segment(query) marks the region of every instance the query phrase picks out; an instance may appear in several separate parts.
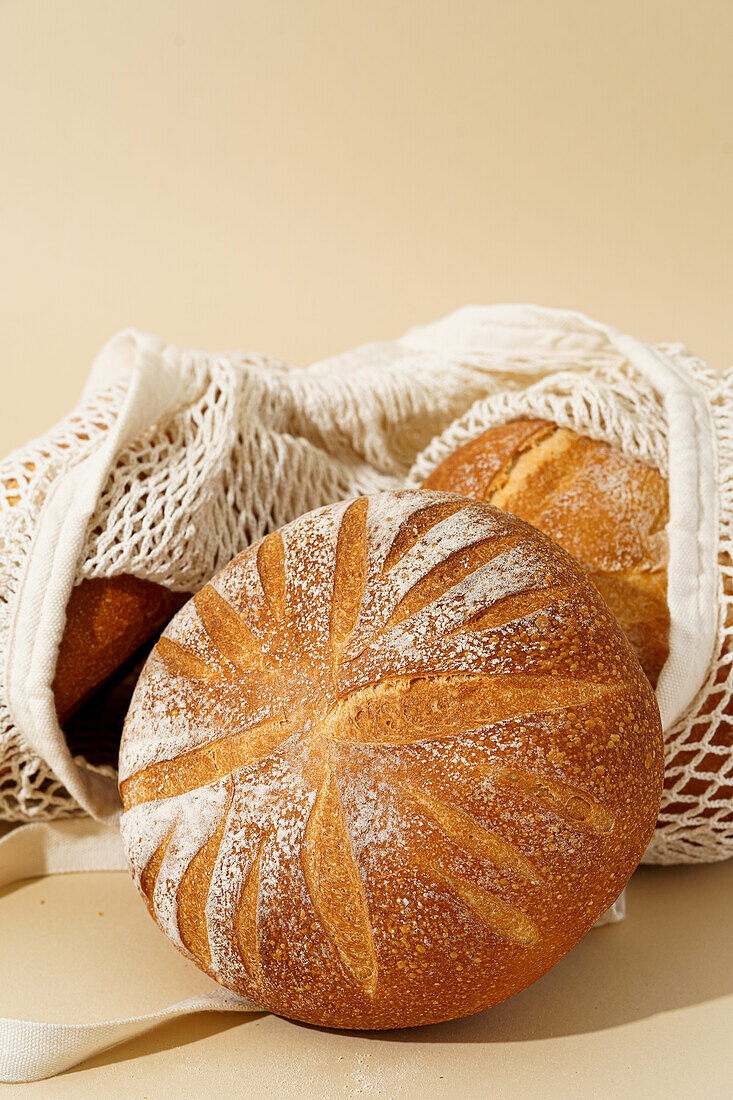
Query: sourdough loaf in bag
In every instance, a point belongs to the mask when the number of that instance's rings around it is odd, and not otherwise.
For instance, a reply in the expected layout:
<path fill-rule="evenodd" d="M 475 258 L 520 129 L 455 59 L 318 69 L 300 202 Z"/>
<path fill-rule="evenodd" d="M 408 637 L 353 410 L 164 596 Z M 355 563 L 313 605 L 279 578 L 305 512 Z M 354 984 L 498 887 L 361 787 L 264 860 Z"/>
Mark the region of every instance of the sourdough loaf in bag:
<path fill-rule="evenodd" d="M 618 448 L 546 421 L 519 419 L 490 429 L 448 456 L 427 478 L 422 487 L 458 493 L 479 499 L 517 515 L 547 533 L 583 564 L 624 630 L 651 685 L 655 687 L 669 652 L 669 611 L 666 598 L 668 546 L 665 528 L 669 518 L 668 491 L 665 479 L 651 465 L 628 458 Z"/>
<path fill-rule="evenodd" d="M 361 498 L 307 514 L 237 557 L 176 615 L 145 664 L 125 725 L 120 760 L 122 834 L 135 879 L 156 920 L 178 948 L 225 986 L 257 1004 L 300 1020 L 337 1027 L 397 1027 L 455 1018 L 496 1004 L 534 981 L 570 949 L 618 895 L 648 843 L 656 819 L 662 783 L 662 737 L 656 700 L 622 632 L 580 567 L 547 537 L 509 514 L 447 494 L 401 492 Z"/>

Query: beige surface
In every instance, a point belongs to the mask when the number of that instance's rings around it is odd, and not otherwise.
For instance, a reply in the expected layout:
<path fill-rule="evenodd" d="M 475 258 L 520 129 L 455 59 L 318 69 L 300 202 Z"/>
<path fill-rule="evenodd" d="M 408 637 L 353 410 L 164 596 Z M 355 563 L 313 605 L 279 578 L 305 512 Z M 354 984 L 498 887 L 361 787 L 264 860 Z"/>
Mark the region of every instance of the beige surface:
<path fill-rule="evenodd" d="M 49 1082 L 0 1088 L 0 1095 L 26 1100 L 110 1096 L 119 1099 L 179 1100 L 183 1097 L 366 1098 L 439 1097 L 482 1098 L 627 1098 L 679 1100 L 730 1097 L 733 1002 L 733 862 L 708 867 L 640 870 L 629 887 L 629 917 L 623 924 L 594 931 L 546 977 L 503 1006 L 460 1022 L 418 1030 L 360 1035 L 322 1031 L 272 1017 L 198 1016 L 168 1024 Z M 70 875 L 24 884 L 0 894 L 0 942 L 13 948 L 4 952 L 0 1014 L 69 1021 L 98 1019 L 153 1010 L 207 988 L 209 984 L 158 932 L 125 874 Z"/>
<path fill-rule="evenodd" d="M 682 339 L 719 369 L 733 361 L 729 316 L 733 285 L 733 100 L 729 78 L 733 7 L 728 0 L 512 0 L 316 0 L 129 2 L 4 0 L 0 8 L 0 180 L 1 451 L 44 429 L 71 406 L 97 348 L 114 330 L 131 323 L 188 346 L 247 346 L 304 362 L 374 337 L 391 336 L 467 301 L 524 300 L 578 308 L 647 339 Z M 195 1017 L 166 1026 L 53 1081 L 1 1090 L 8 1097 L 314 1097 L 721 1097 L 731 1095 L 733 1010 L 732 863 L 708 868 L 640 871 L 632 884 L 628 922 L 593 934 L 538 985 L 491 1013 L 423 1032 L 369 1038 L 321 1032 L 270 1018 Z M 153 1009 L 203 988 L 204 980 L 158 934 L 124 875 L 89 875 L 34 882 L 0 894 L 0 942 L 4 943 L 0 1014 L 80 1021 Z"/>

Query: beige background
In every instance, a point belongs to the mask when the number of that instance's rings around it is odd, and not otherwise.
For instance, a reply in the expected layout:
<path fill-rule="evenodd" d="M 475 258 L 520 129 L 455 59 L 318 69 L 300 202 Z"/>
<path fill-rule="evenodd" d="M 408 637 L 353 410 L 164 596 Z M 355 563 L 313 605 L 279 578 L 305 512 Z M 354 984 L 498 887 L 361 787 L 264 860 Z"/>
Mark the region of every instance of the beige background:
<path fill-rule="evenodd" d="M 229 2 L 3 0 L 0 6 L 0 295 L 2 300 L 0 438 L 4 451 L 46 428 L 72 405 L 95 351 L 112 332 L 130 323 L 187 346 L 253 348 L 304 363 L 366 340 L 391 336 L 469 301 L 524 300 L 577 308 L 646 339 L 683 340 L 719 370 L 733 362 L 729 307 L 733 296 L 733 4 L 728 0 L 268 0 Z M 51 1082 L 2 1092 L 23 1097 L 277 1096 L 721 1097 L 731 1095 L 733 1011 L 732 863 L 710 868 L 641 871 L 632 884 L 628 922 L 592 935 L 548 977 L 507 1005 L 469 1020 L 416 1033 L 368 1038 L 315 1031 L 272 1018 L 201 1017 L 174 1023 Z M 89 875 L 25 884 L 0 895 L 0 942 L 4 943 L 0 1014 L 52 1019 L 90 1019 L 149 1010 L 199 989 L 204 980 L 157 934 L 124 875 Z"/>
<path fill-rule="evenodd" d="M 131 324 L 188 347 L 247 347 L 304 363 L 369 339 L 391 337 L 467 302 L 528 301 L 579 309 L 643 338 L 682 340 L 718 368 L 733 363 L 730 317 L 733 294 L 733 3 L 729 0 L 206 0 L 31 0 L 2 0 L 0 7 L 0 272 L 2 393 L 0 434 L 5 450 L 52 423 L 73 402 L 96 349 L 117 329 Z"/>

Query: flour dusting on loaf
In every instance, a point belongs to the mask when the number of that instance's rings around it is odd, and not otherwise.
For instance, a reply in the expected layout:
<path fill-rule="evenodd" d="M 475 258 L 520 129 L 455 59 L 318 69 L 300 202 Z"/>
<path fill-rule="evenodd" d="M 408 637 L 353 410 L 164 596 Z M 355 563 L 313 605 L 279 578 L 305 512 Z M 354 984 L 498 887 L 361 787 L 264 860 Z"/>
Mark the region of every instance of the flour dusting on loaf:
<path fill-rule="evenodd" d="M 181 950 L 221 983 L 272 1010 L 305 1021 L 345 1027 L 391 1027 L 449 1019 L 493 1005 L 532 982 L 571 948 L 621 890 L 651 835 L 661 794 L 661 730 L 654 696 L 621 632 L 581 569 L 547 537 L 498 509 L 447 494 L 403 492 L 356 499 L 307 514 L 236 558 L 177 614 L 144 667 L 125 726 L 120 759 L 123 837 L 135 880 L 157 922 Z"/>

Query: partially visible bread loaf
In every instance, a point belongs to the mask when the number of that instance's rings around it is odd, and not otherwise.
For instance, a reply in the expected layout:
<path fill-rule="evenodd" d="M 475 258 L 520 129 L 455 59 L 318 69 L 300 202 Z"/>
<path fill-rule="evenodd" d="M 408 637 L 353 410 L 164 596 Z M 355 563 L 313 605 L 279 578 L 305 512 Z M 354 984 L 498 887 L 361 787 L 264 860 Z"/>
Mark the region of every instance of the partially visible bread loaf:
<path fill-rule="evenodd" d="M 73 712 L 150 638 L 162 628 L 188 597 L 184 594 L 172 592 L 160 585 L 124 575 L 110 578 L 86 579 L 73 588 L 67 608 L 67 616 L 52 687 L 60 723 L 64 724 Z"/>
<path fill-rule="evenodd" d="M 236 558 L 173 619 L 146 662 L 126 720 L 120 758 L 123 839 L 135 880 L 156 921 L 179 949 L 219 982 L 279 1014 L 334 1027 L 386 1028 L 434 1022 L 482 1010 L 525 988 L 571 949 L 619 893 L 646 847 L 656 820 L 662 786 L 662 738 L 656 699 L 616 621 L 578 564 L 547 537 L 509 514 L 453 495 L 405 492 L 358 499 L 307 514 Z"/>
<path fill-rule="evenodd" d="M 64 728 L 71 755 L 82 754 L 92 764 L 112 764 L 117 758 L 122 723 L 115 723 L 121 701 L 129 701 L 134 683 L 130 684 L 130 659 L 158 633 L 190 595 L 173 592 L 163 586 L 128 575 L 106 578 L 84 579 L 73 588 L 66 610 L 66 621 L 59 649 L 52 688 L 59 722 Z M 15 476 L 3 479 L 4 501 L 10 508 L 17 508 L 23 500 L 24 485 Z M 98 689 L 116 675 L 107 699 L 100 699 Z M 22 466 L 27 474 L 35 474 L 36 468 L 34 461 L 25 461 Z M 94 706 L 79 715 L 79 709 L 96 693 Z M 81 433 L 77 438 L 87 440 L 87 434 Z"/>
<path fill-rule="evenodd" d="M 666 596 L 668 495 L 666 481 L 654 468 L 628 458 L 615 448 L 548 422 L 524 419 L 493 428 L 451 454 L 425 481 L 423 488 L 461 493 L 511 512 L 547 533 L 584 565 L 626 633 L 650 682 L 655 686 L 668 653 L 669 614 Z"/>

